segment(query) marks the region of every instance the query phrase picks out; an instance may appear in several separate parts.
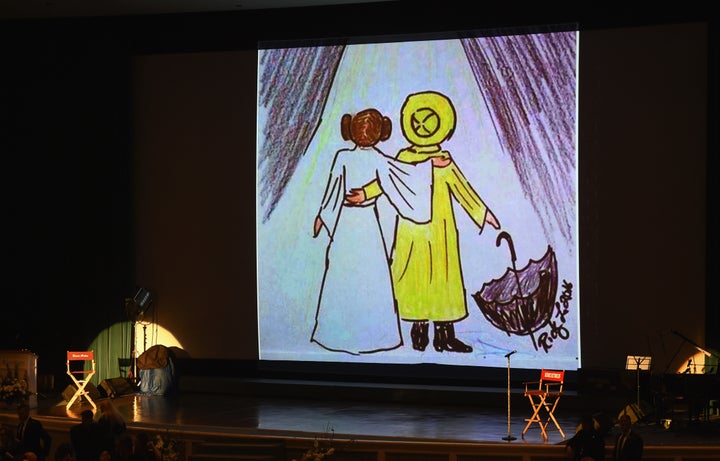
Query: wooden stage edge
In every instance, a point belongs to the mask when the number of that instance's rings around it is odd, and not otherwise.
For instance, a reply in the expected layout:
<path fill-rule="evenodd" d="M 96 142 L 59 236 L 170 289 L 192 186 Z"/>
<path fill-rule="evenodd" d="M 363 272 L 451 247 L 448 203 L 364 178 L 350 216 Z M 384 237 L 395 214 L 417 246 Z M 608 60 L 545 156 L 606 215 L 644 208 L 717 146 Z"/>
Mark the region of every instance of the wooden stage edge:
<path fill-rule="evenodd" d="M 180 458 L 164 461 L 233 461 L 246 460 L 286 461 L 299 460 L 317 439 L 321 448 L 332 446 L 337 451 L 325 461 L 565 461 L 564 441 L 573 434 L 582 413 L 604 414 L 610 421 L 624 405 L 625 396 L 583 395 L 573 391 L 564 396 L 556 415 L 567 437 L 550 427 L 548 440 L 542 440 L 539 429 L 534 427 L 521 437 L 530 406 L 519 387 L 511 388 L 509 398 L 506 389 L 498 387 L 436 386 L 270 379 L 185 377 L 176 396 L 168 397 L 132 393 L 111 399 L 128 423 L 130 432 L 142 431 L 176 441 Z M 637 421 L 636 426 L 646 441 L 644 461 L 720 460 L 720 416 L 708 414 L 700 420 L 666 429 L 652 421 Z M 41 397 L 31 413 L 53 434 L 53 447 L 67 440 L 70 427 L 79 423 L 80 411 L 93 408 L 85 401 L 66 409 L 62 395 Z M 0 425 L 14 427 L 17 418 L 13 409 L 0 409 Z M 615 429 L 608 429 L 606 440 L 609 460 Z M 229 453 L 207 453 L 208 447 L 216 450 L 220 446 Z M 254 455 L 261 445 L 270 452 Z M 510 434 L 514 440 L 504 440 Z"/>

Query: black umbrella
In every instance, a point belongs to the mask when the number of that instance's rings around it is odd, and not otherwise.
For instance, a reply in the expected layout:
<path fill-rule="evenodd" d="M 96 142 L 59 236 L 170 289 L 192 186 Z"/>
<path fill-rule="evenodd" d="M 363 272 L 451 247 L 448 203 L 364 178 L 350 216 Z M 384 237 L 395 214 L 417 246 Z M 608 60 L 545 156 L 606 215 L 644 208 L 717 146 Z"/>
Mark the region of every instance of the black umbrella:
<path fill-rule="evenodd" d="M 549 324 L 553 313 L 558 284 L 557 275 L 557 261 L 553 249 L 549 246 L 544 256 L 538 260 L 530 259 L 527 265 L 518 271 L 516 264 L 516 255 L 514 245 L 509 234 L 504 231 L 497 236 L 496 245 L 499 247 L 502 240 L 506 240 L 510 249 L 512 261 L 512 268 L 508 268 L 502 277 L 483 284 L 482 289 L 472 295 L 486 319 L 494 326 L 510 335 L 530 336 L 536 351 L 538 348 L 533 334 Z"/>

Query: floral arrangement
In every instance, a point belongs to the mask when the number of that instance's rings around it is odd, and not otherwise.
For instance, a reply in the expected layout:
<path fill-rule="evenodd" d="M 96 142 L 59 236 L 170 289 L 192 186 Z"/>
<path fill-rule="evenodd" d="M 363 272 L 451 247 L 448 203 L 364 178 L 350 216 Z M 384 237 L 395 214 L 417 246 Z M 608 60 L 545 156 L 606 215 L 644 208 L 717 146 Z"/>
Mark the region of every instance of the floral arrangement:
<path fill-rule="evenodd" d="M 0 401 L 4 402 L 7 404 L 16 404 L 28 399 L 32 394 L 28 387 L 28 382 L 24 379 L 20 379 L 15 376 L 4 375 L 0 384 Z"/>
<path fill-rule="evenodd" d="M 329 424 L 326 428 L 326 434 L 331 434 L 326 437 L 329 446 L 321 446 L 320 440 L 316 437 L 313 442 L 313 446 L 303 453 L 303 454 L 299 460 L 292 460 L 295 461 L 322 461 L 325 457 L 330 456 L 335 453 L 335 449 L 332 445 L 334 437 L 334 430 Z"/>
<path fill-rule="evenodd" d="M 313 446 L 304 453 L 300 459 L 300 461 L 319 461 L 323 460 L 327 456 L 329 456 L 333 454 L 335 450 L 333 447 L 321 447 L 317 438 L 313 441 Z"/>
<path fill-rule="evenodd" d="M 154 446 L 159 450 L 162 456 L 162 461 L 178 461 L 184 459 L 184 444 L 161 434 L 159 434 L 154 437 L 153 442 Z"/>

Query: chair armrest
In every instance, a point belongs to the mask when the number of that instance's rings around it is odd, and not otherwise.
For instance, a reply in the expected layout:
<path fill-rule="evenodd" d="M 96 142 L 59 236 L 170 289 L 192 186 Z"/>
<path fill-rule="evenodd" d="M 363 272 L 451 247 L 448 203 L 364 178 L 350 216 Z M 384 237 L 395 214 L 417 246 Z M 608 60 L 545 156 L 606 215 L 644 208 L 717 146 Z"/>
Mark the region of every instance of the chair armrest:
<path fill-rule="evenodd" d="M 547 382 L 543 384 L 545 384 L 545 388 L 546 392 L 548 392 L 561 393 L 562 391 L 563 383 L 555 382 L 551 382 L 547 383 Z"/>

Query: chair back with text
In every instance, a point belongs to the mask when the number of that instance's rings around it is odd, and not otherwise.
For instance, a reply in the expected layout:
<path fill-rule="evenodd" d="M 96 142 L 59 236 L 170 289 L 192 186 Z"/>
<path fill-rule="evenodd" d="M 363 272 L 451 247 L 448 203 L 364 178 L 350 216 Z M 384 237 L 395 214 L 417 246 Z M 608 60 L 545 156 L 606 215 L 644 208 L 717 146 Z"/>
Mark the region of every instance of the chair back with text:
<path fill-rule="evenodd" d="M 564 382 L 564 377 L 565 371 L 551 370 L 543 369 L 541 372 L 541 387 L 544 386 L 545 392 L 550 393 L 562 393 Z"/>

